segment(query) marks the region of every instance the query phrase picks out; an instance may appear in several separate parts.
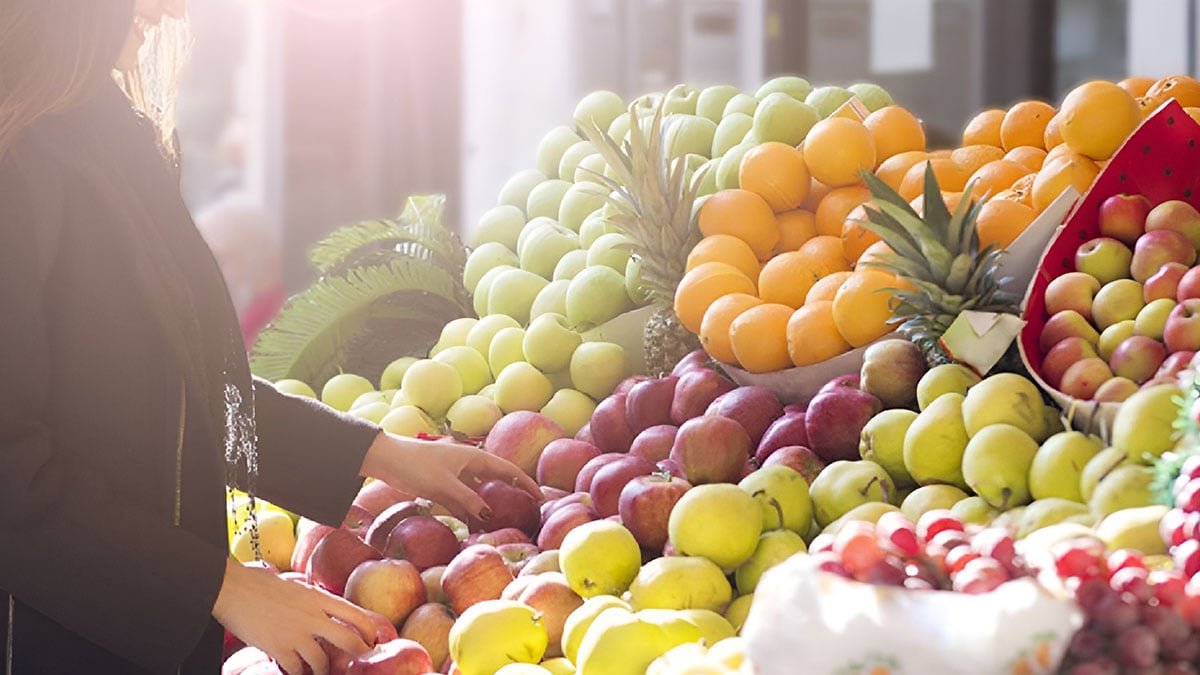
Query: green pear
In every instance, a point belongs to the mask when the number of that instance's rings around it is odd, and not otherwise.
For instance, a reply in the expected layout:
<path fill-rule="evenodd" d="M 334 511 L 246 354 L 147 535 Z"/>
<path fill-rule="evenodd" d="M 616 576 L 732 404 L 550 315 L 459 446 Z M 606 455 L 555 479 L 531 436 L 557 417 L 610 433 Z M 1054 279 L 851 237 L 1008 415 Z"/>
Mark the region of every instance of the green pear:
<path fill-rule="evenodd" d="M 740 481 L 739 487 L 754 497 L 763 510 L 763 531 L 785 528 L 802 535 L 808 532 L 813 518 L 813 508 L 808 485 L 802 474 L 792 468 L 781 465 L 771 465 L 755 470 Z"/>
<path fill-rule="evenodd" d="M 988 377 L 978 384 L 970 388 L 963 403 L 962 414 L 967 433 L 973 436 L 989 425 L 1000 424 L 1010 424 L 1022 430 L 1032 438 L 1039 438 L 1045 430 L 1044 411 L 1045 404 L 1036 383 L 1015 373 L 1001 373 Z"/>
<path fill-rule="evenodd" d="M 772 530 L 762 534 L 754 554 L 735 571 L 735 578 L 738 594 L 753 593 L 763 573 L 795 554 L 807 551 L 803 538 L 791 530 Z"/>
<path fill-rule="evenodd" d="M 1049 497 L 1036 500 L 1026 506 L 1019 521 L 1017 534 L 1018 538 L 1022 538 L 1039 529 L 1062 522 L 1071 517 L 1088 513 L 1090 509 L 1084 504 L 1071 500 L 1055 497 Z"/>
<path fill-rule="evenodd" d="M 887 502 L 896 490 L 890 477 L 883 467 L 873 462 L 840 460 L 827 465 L 811 483 L 809 491 L 813 503 L 815 519 L 822 525 L 828 525 L 855 507 L 870 502 Z"/>
<path fill-rule="evenodd" d="M 855 507 L 836 520 L 824 527 L 808 538 L 809 541 L 818 534 L 827 534 L 836 535 L 845 523 L 855 521 L 876 523 L 883 514 L 893 512 L 900 512 L 899 508 L 891 504 L 883 502 L 869 502 Z"/>
<path fill-rule="evenodd" d="M 583 598 L 600 595 L 616 595 L 624 592 L 637 575 L 641 566 L 641 552 L 636 540 L 630 532 L 620 524 L 606 520 L 585 523 L 574 528 L 564 538 L 560 548 L 560 566 L 572 589 Z"/>
<path fill-rule="evenodd" d="M 1126 450 L 1139 459 L 1146 455 L 1157 457 L 1173 447 L 1178 436 L 1174 424 L 1179 415 L 1182 393 L 1179 387 L 1173 384 L 1163 384 L 1144 388 L 1133 394 L 1121 404 L 1113 421 L 1111 445 Z"/>
<path fill-rule="evenodd" d="M 1119 467 L 1138 463 L 1132 457 L 1129 452 L 1119 448 L 1111 447 L 1103 450 L 1095 455 L 1088 461 L 1080 475 L 1080 494 L 1084 502 L 1089 501 L 1098 483 L 1112 471 Z"/>
<path fill-rule="evenodd" d="M 1083 503 L 1084 499 L 1080 491 L 1080 481 L 1085 465 L 1103 449 L 1102 439 L 1076 431 L 1057 433 L 1044 441 L 1035 456 L 1029 470 L 1029 487 L 1032 498 L 1036 500 L 1052 497 L 1056 497 Z"/>
<path fill-rule="evenodd" d="M 1164 505 L 1150 505 L 1141 507 L 1128 508 L 1115 511 L 1104 517 L 1096 527 L 1096 535 L 1105 542 L 1109 550 L 1115 550 L 1129 548 L 1137 550 L 1148 556 L 1153 555 L 1167 555 L 1168 549 L 1159 531 L 1159 523 L 1170 509 Z"/>
<path fill-rule="evenodd" d="M 678 610 L 677 613 L 694 624 L 699 628 L 703 638 L 708 645 L 714 645 L 719 641 L 736 635 L 736 630 L 722 614 L 709 610 L 692 608 L 688 609 Z"/>
<path fill-rule="evenodd" d="M 904 464 L 904 440 L 909 428 L 919 415 L 915 411 L 903 409 L 890 409 L 878 413 L 868 421 L 861 432 L 859 449 L 862 459 L 876 462 L 885 468 L 897 487 L 901 489 L 912 487 L 915 483 Z"/>
<path fill-rule="evenodd" d="M 922 485 L 941 483 L 954 485 L 965 490 L 967 486 L 962 471 L 962 458 L 969 439 L 963 420 L 962 409 L 965 398 L 962 394 L 951 392 L 940 395 L 925 408 L 912 423 L 905 436 L 903 452 L 905 466 L 916 483 Z"/>
<path fill-rule="evenodd" d="M 943 484 L 933 484 L 920 487 L 910 493 L 900 505 L 900 509 L 914 524 L 925 512 L 941 509 L 952 509 L 955 504 L 968 497 L 967 493 L 956 486 Z"/>
<path fill-rule="evenodd" d="M 1096 486 L 1088 502 L 1092 513 L 1103 517 L 1120 510 L 1151 505 L 1156 502 L 1156 494 L 1152 487 L 1154 480 L 1154 471 L 1150 467 L 1134 465 L 1129 465 L 1116 468 L 1103 477 Z"/>
<path fill-rule="evenodd" d="M 1001 513 L 980 496 L 969 496 L 956 502 L 950 509 L 952 515 L 965 524 L 967 523 L 983 525 L 988 525 Z"/>
<path fill-rule="evenodd" d="M 955 393 L 965 396 L 969 388 L 980 382 L 981 378 L 972 370 L 964 365 L 953 363 L 939 365 L 930 369 L 919 380 L 917 386 L 917 394 L 918 410 L 923 411 L 935 400 L 942 395 L 948 393 Z"/>
<path fill-rule="evenodd" d="M 1029 502 L 1030 496 L 1028 481 L 1029 469 L 1038 450 L 1038 444 L 1029 434 L 1017 427 L 1009 424 L 992 424 L 983 428 L 970 439 L 963 454 L 962 469 L 965 480 L 974 492 L 1002 511 Z"/>
<path fill-rule="evenodd" d="M 689 608 L 708 609 L 717 612 L 723 611 L 732 598 L 732 588 L 723 571 L 713 561 L 701 556 L 668 556 L 654 559 L 642 566 L 629 587 L 630 604 L 637 610 L 651 608 L 679 610 Z"/>

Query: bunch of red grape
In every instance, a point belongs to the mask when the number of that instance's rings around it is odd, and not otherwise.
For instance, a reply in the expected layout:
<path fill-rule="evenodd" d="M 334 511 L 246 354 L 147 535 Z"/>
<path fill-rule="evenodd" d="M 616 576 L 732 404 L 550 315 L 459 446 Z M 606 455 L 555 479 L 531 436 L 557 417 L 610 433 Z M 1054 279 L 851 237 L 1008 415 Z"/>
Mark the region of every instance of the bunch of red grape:
<path fill-rule="evenodd" d="M 1010 533 L 1000 528 L 966 527 L 946 509 L 926 512 L 915 525 L 901 512 L 884 513 L 876 523 L 849 521 L 834 535 L 821 534 L 814 539 L 809 549 L 819 569 L 866 583 L 902 587 L 915 590 L 951 590 L 966 593 L 987 593 L 1004 582 L 1032 574 L 1015 550 L 1015 543 Z"/>
<path fill-rule="evenodd" d="M 1148 569 L 1141 553 L 1128 549 L 1107 553 L 1102 542 L 1091 538 L 1078 538 L 1059 542 L 1051 550 L 1055 571 L 1085 614 L 1086 624 L 1074 635 L 1060 671 L 1069 675 L 1116 675 L 1120 673 L 1141 673 L 1161 675 L 1186 675 L 1200 673 L 1200 578 L 1189 584 L 1181 569 Z"/>
<path fill-rule="evenodd" d="M 1160 531 L 1164 540 L 1170 548 L 1171 555 L 1176 567 L 1189 579 L 1195 578 L 1200 572 L 1200 455 L 1193 455 L 1183 462 L 1180 473 L 1173 486 L 1173 492 L 1175 507 L 1167 513 L 1160 523 Z"/>

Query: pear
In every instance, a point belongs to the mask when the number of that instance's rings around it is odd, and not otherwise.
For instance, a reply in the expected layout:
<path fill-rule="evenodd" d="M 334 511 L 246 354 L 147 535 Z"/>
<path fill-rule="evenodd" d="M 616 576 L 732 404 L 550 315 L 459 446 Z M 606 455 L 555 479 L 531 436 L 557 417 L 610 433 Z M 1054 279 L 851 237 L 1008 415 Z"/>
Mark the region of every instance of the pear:
<path fill-rule="evenodd" d="M 795 554 L 808 551 L 804 541 L 798 534 L 789 530 L 772 530 L 761 535 L 755 553 L 736 570 L 735 580 L 739 594 L 753 592 L 763 573 Z"/>
<path fill-rule="evenodd" d="M 625 591 L 639 572 L 641 560 L 640 548 L 632 534 L 620 524 L 607 520 L 587 522 L 572 529 L 563 540 L 560 549 L 560 566 L 572 589 L 583 598 L 599 595 L 616 595 Z"/>
<path fill-rule="evenodd" d="M 942 509 L 950 509 L 958 502 L 968 497 L 967 493 L 956 486 L 943 484 L 933 484 L 920 487 L 909 494 L 900 505 L 900 510 L 915 524 L 925 512 Z"/>
<path fill-rule="evenodd" d="M 676 610 L 693 608 L 723 611 L 732 598 L 732 589 L 721 568 L 706 558 L 698 556 L 671 556 L 654 559 L 643 566 L 629 588 L 631 606 L 638 610 L 651 608 Z"/>
<path fill-rule="evenodd" d="M 828 465 L 819 473 L 810 486 L 810 492 L 816 521 L 823 526 L 831 523 L 855 507 L 870 502 L 886 502 L 895 493 L 895 487 L 883 467 L 873 462 L 839 460 Z"/>
<path fill-rule="evenodd" d="M 613 595 L 599 595 L 585 599 L 583 604 L 571 612 L 564 623 L 561 645 L 563 655 L 572 662 L 576 662 L 579 647 L 588 629 L 596 618 L 605 610 L 615 607 L 624 609 L 629 612 L 633 611 L 629 603 Z"/>
<path fill-rule="evenodd" d="M 621 608 L 609 608 L 601 612 L 590 625 L 580 645 L 575 663 L 578 675 L 621 675 L 644 672 L 653 661 L 675 645 L 662 626 L 639 617 L 634 613 Z"/>
<path fill-rule="evenodd" d="M 917 420 L 918 414 L 911 410 L 897 408 L 882 411 L 870 419 L 861 432 L 859 449 L 862 459 L 877 462 L 888 472 L 897 488 L 904 489 L 912 487 L 915 483 L 904 464 L 903 449 L 905 436 L 913 421 Z"/>
<path fill-rule="evenodd" d="M 729 621 L 721 614 L 710 610 L 694 608 L 679 610 L 677 613 L 698 627 L 702 637 L 708 645 L 714 645 L 725 639 L 736 636 L 736 630 Z"/>
<path fill-rule="evenodd" d="M 1136 464 L 1128 452 L 1119 448 L 1111 447 L 1103 450 L 1095 455 L 1088 461 L 1080 475 L 1080 494 L 1083 501 L 1089 501 L 1098 483 L 1110 472 L 1121 466 Z"/>
<path fill-rule="evenodd" d="M 943 394 L 954 393 L 965 395 L 970 387 L 980 382 L 981 378 L 972 369 L 960 364 L 941 364 L 927 371 L 917 384 L 917 399 L 919 410 L 923 411 L 935 400 Z"/>
<path fill-rule="evenodd" d="M 1179 415 L 1182 393 L 1179 387 L 1173 384 L 1162 384 L 1141 389 L 1122 402 L 1113 421 L 1111 445 L 1130 452 L 1134 458 L 1141 459 L 1145 453 L 1157 458 L 1173 446 L 1177 437 L 1174 424 Z"/>
<path fill-rule="evenodd" d="M 1120 510 L 1151 505 L 1155 502 L 1155 494 L 1152 485 L 1154 481 L 1154 471 L 1149 467 L 1137 465 L 1126 465 L 1114 469 L 1101 479 L 1094 489 L 1088 503 L 1093 514 L 1103 517 Z"/>
<path fill-rule="evenodd" d="M 971 489 L 993 506 L 1003 511 L 1015 506 L 1028 503 L 1030 499 L 1028 480 L 1029 469 L 1038 450 L 1038 444 L 1030 435 L 1018 427 L 1008 424 L 993 424 L 983 428 L 971 438 L 963 454 L 962 469 L 964 477 Z"/>
<path fill-rule="evenodd" d="M 1033 438 L 1039 438 L 1045 431 L 1044 409 L 1045 405 L 1038 387 L 1032 381 L 1014 373 L 1001 373 L 988 377 L 969 390 L 962 406 L 962 417 L 968 434 L 973 436 L 986 427 L 995 424 L 1009 424 L 1015 426 Z"/>
<path fill-rule="evenodd" d="M 906 339 L 889 339 L 872 344 L 865 350 L 860 375 L 860 389 L 879 398 L 885 408 L 913 408 L 917 402 L 917 385 L 927 370 L 927 362 L 920 348 L 914 343 Z"/>
<path fill-rule="evenodd" d="M 965 398 L 961 393 L 949 392 L 940 395 L 924 409 L 912 423 L 906 434 L 903 448 L 904 464 L 912 478 L 920 485 L 943 483 L 957 486 L 965 490 L 967 486 L 962 473 L 962 456 L 969 439 L 962 417 L 962 408 Z"/>
<path fill-rule="evenodd" d="M 1067 430 L 1061 411 L 1056 406 L 1050 405 L 1044 405 L 1043 414 L 1044 427 L 1043 432 L 1040 436 L 1035 438 L 1039 443 L 1043 443 L 1053 435 Z"/>
<path fill-rule="evenodd" d="M 695 643 L 702 639 L 702 633 L 698 625 L 689 617 L 680 611 L 665 609 L 647 609 L 635 611 L 635 617 L 645 622 L 660 626 L 664 631 L 672 645 Z"/>
<path fill-rule="evenodd" d="M 1082 503 L 1086 502 L 1080 491 L 1081 476 L 1087 463 L 1104 449 L 1101 438 L 1074 431 L 1056 433 L 1044 441 L 1035 456 L 1029 470 L 1029 487 L 1032 498 L 1036 500 L 1052 497 L 1066 499 Z"/>
<path fill-rule="evenodd" d="M 1020 521 L 1023 517 L 1026 506 L 1017 506 L 998 514 L 989 526 L 993 527 L 1007 529 L 1015 533 L 1019 528 Z"/>
<path fill-rule="evenodd" d="M 740 631 L 746 620 L 751 606 L 753 602 L 754 593 L 750 593 L 739 596 L 732 601 L 723 615 L 736 630 Z"/>
<path fill-rule="evenodd" d="M 971 524 L 988 525 L 1001 513 L 980 496 L 969 496 L 956 502 L 950 509 L 952 515 L 965 524 Z"/>
<path fill-rule="evenodd" d="M 1109 550 L 1131 548 L 1140 551 L 1145 555 L 1165 555 L 1169 551 L 1159 531 L 1159 523 L 1170 509 L 1165 505 L 1151 505 L 1142 507 L 1122 509 L 1105 516 L 1096 527 L 1096 535 L 1105 542 Z"/>
<path fill-rule="evenodd" d="M 1018 524 L 1017 538 L 1022 538 L 1039 529 L 1063 522 L 1072 517 L 1089 513 L 1088 507 L 1084 504 L 1071 500 L 1055 497 L 1048 497 L 1033 501 L 1024 510 Z"/>
<path fill-rule="evenodd" d="M 822 529 L 819 533 L 835 535 L 845 523 L 853 521 L 876 523 L 883 514 L 901 511 L 897 506 L 883 502 L 870 502 L 856 507 Z"/>
<path fill-rule="evenodd" d="M 481 601 L 471 606 L 455 621 L 448 638 L 450 655 L 463 675 L 488 675 L 511 663 L 537 663 L 542 660 L 548 644 L 548 636 L 540 613 L 523 603 L 512 600 L 497 599 Z"/>

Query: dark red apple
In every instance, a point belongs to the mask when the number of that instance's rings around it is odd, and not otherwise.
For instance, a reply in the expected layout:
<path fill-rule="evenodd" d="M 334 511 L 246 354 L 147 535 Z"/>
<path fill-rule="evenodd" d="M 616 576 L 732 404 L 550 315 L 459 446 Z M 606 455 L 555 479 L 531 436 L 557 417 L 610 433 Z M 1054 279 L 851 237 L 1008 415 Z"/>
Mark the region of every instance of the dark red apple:
<path fill-rule="evenodd" d="M 501 553 L 494 546 L 482 545 L 472 545 L 464 549 L 450 562 L 442 576 L 442 587 L 453 611 L 460 615 L 472 605 L 485 600 L 498 599 L 506 586 L 512 581 L 514 577 Z"/>
<path fill-rule="evenodd" d="M 750 439 L 741 425 L 729 418 L 714 416 L 706 416 L 686 421 L 679 428 L 669 459 L 678 462 L 688 482 L 693 485 L 727 482 L 736 482 L 752 450 Z"/>
<path fill-rule="evenodd" d="M 826 465 L 810 448 L 801 446 L 787 446 L 773 451 L 761 464 L 761 466 L 784 465 L 802 474 L 809 485 Z"/>
<path fill-rule="evenodd" d="M 634 536 L 643 549 L 658 550 L 667 542 L 669 516 L 674 505 L 691 486 L 687 481 L 661 474 L 636 477 L 627 483 L 622 490 L 619 499 L 618 512 L 624 525 Z"/>
<path fill-rule="evenodd" d="M 705 415 L 715 415 L 730 418 L 742 425 L 750 439 L 753 446 L 757 446 L 765 432 L 772 423 L 783 415 L 783 405 L 773 391 L 764 386 L 741 386 L 717 397 L 706 411 Z"/>
<path fill-rule="evenodd" d="M 433 670 L 431 655 L 421 644 L 412 640 L 398 638 L 389 642 L 378 644 L 371 650 L 352 659 L 347 670 L 347 675 L 422 675 Z"/>
<path fill-rule="evenodd" d="M 348 530 L 337 529 L 330 532 L 317 544 L 308 561 L 305 571 L 309 582 L 337 595 L 344 595 L 347 580 L 354 569 L 360 564 L 368 560 L 377 560 L 383 557 L 382 553 Z"/>
<path fill-rule="evenodd" d="M 634 435 L 628 424 L 626 416 L 626 394 L 615 394 L 606 398 L 597 405 L 589 423 L 595 446 L 605 453 L 624 453 L 628 451 Z"/>
<path fill-rule="evenodd" d="M 754 455 L 756 461 L 761 465 L 770 454 L 781 447 L 792 446 L 807 446 L 808 440 L 805 417 L 805 413 L 786 413 L 774 421 L 767 429 L 759 442 Z"/>
<path fill-rule="evenodd" d="M 539 484 L 569 491 L 573 490 L 579 471 L 588 461 L 601 454 L 601 450 L 591 443 L 574 439 L 563 438 L 553 441 L 545 447 L 539 459 L 535 478 Z"/>
<path fill-rule="evenodd" d="M 537 537 L 537 546 L 544 550 L 548 550 L 560 548 L 564 537 L 573 529 L 579 525 L 599 518 L 591 506 L 577 502 L 562 507 L 552 513 L 545 521 Z"/>
<path fill-rule="evenodd" d="M 834 377 L 825 384 L 818 390 L 817 395 L 825 393 L 830 390 L 842 388 L 860 389 L 861 379 L 860 373 L 856 372 Z"/>
<path fill-rule="evenodd" d="M 655 462 L 640 456 L 628 455 L 608 464 L 597 471 L 588 490 L 592 498 L 593 509 L 602 517 L 607 517 L 618 513 L 618 503 L 621 491 L 626 483 L 635 477 L 648 475 L 655 471 Z"/>
<path fill-rule="evenodd" d="M 612 462 L 627 456 L 627 453 L 604 453 L 588 461 L 582 468 L 577 477 L 575 488 L 575 492 L 589 492 L 592 481 L 596 473 L 603 467 Z"/>
<path fill-rule="evenodd" d="M 644 457 L 656 462 L 668 457 L 677 432 L 677 427 L 669 424 L 662 424 L 646 428 L 635 437 L 630 447 L 629 454 Z"/>
<path fill-rule="evenodd" d="M 485 482 L 476 489 L 477 494 L 483 499 L 492 513 L 489 519 L 481 520 L 472 516 L 468 520 L 468 526 L 473 531 L 493 531 L 504 528 L 516 528 L 531 536 L 535 535 L 540 519 L 539 503 L 526 491 L 502 480 L 494 479 Z"/>
<path fill-rule="evenodd" d="M 719 396 L 735 388 L 736 384 L 714 371 L 704 367 L 683 373 L 677 382 L 670 412 L 671 422 L 678 426 L 691 419 L 702 416 L 712 402 Z"/>
<path fill-rule="evenodd" d="M 410 500 L 392 505 L 380 513 L 367 531 L 365 539 L 368 544 L 382 551 L 386 548 L 388 539 L 395 527 L 400 523 L 410 517 L 417 516 L 430 516 L 432 512 L 432 503 L 425 500 Z"/>
<path fill-rule="evenodd" d="M 636 435 L 652 426 L 671 423 L 671 407 L 679 377 L 672 375 L 661 378 L 644 380 L 634 385 L 628 392 L 625 403 L 627 424 L 632 433 Z"/>
<path fill-rule="evenodd" d="M 387 557 L 408 560 L 420 571 L 433 567 L 447 564 L 461 549 L 460 544 L 453 530 L 435 517 L 419 515 L 407 518 L 396 525 L 389 535 L 382 550 Z"/>
<path fill-rule="evenodd" d="M 873 416 L 882 410 L 882 404 L 875 396 L 848 386 L 840 386 L 817 395 L 810 404 L 805 416 L 808 447 L 827 463 L 839 460 L 860 460 L 859 446 L 862 429 Z"/>

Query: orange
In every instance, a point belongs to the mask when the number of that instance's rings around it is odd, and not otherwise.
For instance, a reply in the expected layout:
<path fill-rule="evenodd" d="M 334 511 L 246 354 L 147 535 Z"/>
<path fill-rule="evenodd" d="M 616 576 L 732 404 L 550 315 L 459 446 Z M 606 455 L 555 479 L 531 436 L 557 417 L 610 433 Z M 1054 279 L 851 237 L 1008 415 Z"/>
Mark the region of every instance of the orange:
<path fill-rule="evenodd" d="M 974 183 L 971 194 L 979 199 L 993 195 L 1001 190 L 1009 188 L 1013 183 L 1031 172 L 1029 168 L 1022 164 L 1002 159 L 987 164 L 977 170 L 969 179 L 968 183 Z"/>
<path fill-rule="evenodd" d="M 1037 214 L 1032 207 L 1012 201 L 994 199 L 987 202 L 981 207 L 976 224 L 976 228 L 979 238 L 979 246 L 981 250 L 989 245 L 994 245 L 999 248 L 1007 248 L 1029 225 L 1036 218 Z"/>
<path fill-rule="evenodd" d="M 1153 102 L 1152 108 L 1156 108 L 1168 99 L 1173 97 L 1182 107 L 1195 107 L 1200 106 L 1200 81 L 1185 75 L 1174 75 L 1159 79 L 1146 92 L 1145 97 Z"/>
<path fill-rule="evenodd" d="M 811 180 L 802 152 L 793 146 L 779 142 L 765 142 L 748 151 L 743 157 L 739 172 L 739 184 L 741 188 L 755 193 L 762 197 L 775 212 L 790 210 L 798 207 L 807 196 Z"/>
<path fill-rule="evenodd" d="M 930 151 L 928 155 L 930 159 L 939 158 L 951 159 L 953 150 L 949 149 L 939 149 L 941 150 Z"/>
<path fill-rule="evenodd" d="M 915 165 L 907 172 L 900 188 L 899 193 L 907 202 L 924 193 L 926 165 L 931 166 L 940 190 L 950 192 L 962 191 L 969 176 L 951 158 L 932 158 L 926 162 L 922 162 Z"/>
<path fill-rule="evenodd" d="M 737 359 L 730 342 L 730 328 L 734 320 L 743 312 L 763 303 L 757 296 L 743 293 L 733 293 L 721 297 L 714 301 L 704 313 L 699 334 L 702 346 L 709 355 L 722 363 L 737 364 Z"/>
<path fill-rule="evenodd" d="M 1031 146 L 1020 146 L 1012 150 L 1005 154 L 1004 159 L 1024 165 L 1029 171 L 1034 172 L 1040 169 L 1044 162 L 1047 153 L 1045 150 Z"/>
<path fill-rule="evenodd" d="M 962 192 L 943 192 L 941 194 L 943 203 L 948 211 L 952 214 L 958 206 L 961 201 L 963 194 Z M 919 215 L 924 216 L 924 195 L 922 194 L 911 200 L 909 204 Z"/>
<path fill-rule="evenodd" d="M 828 299 L 807 304 L 796 310 L 791 316 L 786 326 L 786 344 L 791 363 L 796 366 L 805 366 L 825 361 L 848 351 L 850 346 L 837 330 L 833 315 L 833 302 Z"/>
<path fill-rule="evenodd" d="M 1044 134 L 1046 126 L 1055 113 L 1055 109 L 1046 102 L 1034 100 L 1028 100 L 1017 103 L 1008 110 L 1001 125 L 1001 145 L 1007 151 L 1022 145 L 1031 145 L 1037 147 L 1044 147 Z"/>
<path fill-rule="evenodd" d="M 779 238 L 778 224 L 771 206 L 759 194 L 743 189 L 729 189 L 719 191 L 709 196 L 699 210 L 698 219 L 699 228 L 704 237 L 716 234 L 731 234 L 745 241 L 754 252 L 758 259 L 763 260 L 770 256 Z"/>
<path fill-rule="evenodd" d="M 717 298 L 733 293 L 756 294 L 754 282 L 739 270 L 731 265 L 720 262 L 706 262 L 686 273 L 676 289 L 674 300 L 674 309 L 681 322 L 686 327 L 694 333 L 699 333 L 704 313 Z"/>
<path fill-rule="evenodd" d="M 871 197 L 870 191 L 866 187 L 860 186 L 847 186 L 831 190 L 818 205 L 815 211 L 815 225 L 817 234 L 840 237 L 843 225 L 848 215 L 855 207 L 868 201 Z"/>
<path fill-rule="evenodd" d="M 1099 172 L 1098 166 L 1092 161 L 1084 157 L 1074 158 L 1068 157 L 1049 162 L 1037 173 L 1032 185 L 1032 205 L 1036 212 L 1040 213 L 1056 199 L 1068 186 L 1072 186 L 1082 194 L 1087 190 Z"/>
<path fill-rule="evenodd" d="M 802 244 L 816 235 L 815 217 L 812 212 L 801 209 L 796 209 L 776 214 L 779 227 L 780 239 L 776 246 L 776 253 L 798 250 Z"/>
<path fill-rule="evenodd" d="M 828 301 L 832 302 L 838 289 L 853 273 L 852 271 L 839 271 L 831 274 L 817 281 L 809 290 L 805 300 L 805 304 L 810 304 L 821 301 Z"/>
<path fill-rule="evenodd" d="M 902 152 L 925 150 L 926 137 L 921 123 L 914 114 L 899 105 L 889 105 L 872 112 L 862 123 L 870 132 L 875 144 L 877 164 Z"/>
<path fill-rule="evenodd" d="M 1155 82 L 1155 78 L 1135 76 L 1126 78 L 1118 82 L 1117 85 L 1129 93 L 1132 97 L 1139 98 L 1145 96 L 1149 89 Z"/>
<path fill-rule="evenodd" d="M 908 151 L 891 156 L 879 164 L 875 171 L 877 177 L 894 190 L 898 190 L 905 175 L 912 166 L 927 159 L 928 153 L 921 151 Z"/>
<path fill-rule="evenodd" d="M 1049 150 L 1043 162 L 1043 166 L 1065 159 L 1071 159 L 1075 160 L 1086 159 L 1090 159 L 1075 151 L 1068 145 L 1064 143 Z"/>
<path fill-rule="evenodd" d="M 722 262 L 731 265 L 753 280 L 758 278 L 761 266 L 752 249 L 742 240 L 732 235 L 726 234 L 715 234 L 701 239 L 687 257 L 685 271 L 689 271 L 706 262 Z"/>
<path fill-rule="evenodd" d="M 1061 115 L 1056 113 L 1047 124 L 1043 133 L 1043 141 L 1042 148 L 1046 150 L 1052 149 L 1063 143 L 1060 125 Z M 1020 147 L 1035 147 L 1033 146 L 1017 146 Z"/>
<path fill-rule="evenodd" d="M 845 259 L 842 241 L 840 237 L 820 235 L 806 242 L 795 253 L 803 257 L 809 266 L 818 276 L 823 277 L 838 271 L 847 271 L 851 269 L 850 263 Z"/>
<path fill-rule="evenodd" d="M 856 120 L 840 117 L 823 119 L 811 128 L 804 140 L 803 154 L 813 178 L 827 185 L 834 187 L 860 184 L 862 180 L 860 172 L 874 169 L 876 162 L 876 148 L 871 133 L 863 123 Z"/>
<path fill-rule="evenodd" d="M 1142 117 L 1137 103 L 1133 96 L 1112 82 L 1100 80 L 1094 80 L 1080 85 L 1067 94 L 1062 103 L 1058 116 L 1060 120 L 1060 130 L 1064 143 L 1076 151 L 1094 160 L 1106 159 L 1112 155 L 1141 121 Z"/>
<path fill-rule="evenodd" d="M 792 365 L 788 350 L 787 327 L 794 310 L 785 304 L 765 303 L 745 310 L 734 319 L 730 327 L 730 342 L 734 353 L 742 368 L 753 373 L 773 372 L 787 368 Z"/>
<path fill-rule="evenodd" d="M 1026 205 L 1032 207 L 1033 203 L 1032 199 L 1033 189 L 1033 184 L 1037 174 L 1029 174 L 1013 183 L 1010 189 L 1012 195 L 1011 200 L 1017 201 Z M 1000 193 L 995 198 L 1001 198 Z M 1006 200 L 1011 198 L 1005 196 Z"/>
<path fill-rule="evenodd" d="M 1147 117 L 1156 110 L 1160 103 L 1155 100 L 1148 97 L 1140 97 L 1136 99 L 1143 119 Z"/>
<path fill-rule="evenodd" d="M 984 165 L 990 162 L 1002 159 L 1005 153 L 1003 149 L 994 146 L 984 145 L 974 145 L 958 148 L 952 151 L 951 158 L 962 170 L 968 177 Z"/>
<path fill-rule="evenodd" d="M 778 254 L 764 265 L 758 279 L 759 297 L 765 302 L 783 304 L 796 308 L 803 305 L 808 292 L 812 285 L 821 278 L 810 262 L 810 257 L 797 251 Z"/>
<path fill-rule="evenodd" d="M 808 195 L 800 207 L 806 210 L 815 212 L 817 206 L 820 202 L 833 188 L 817 181 L 816 179 L 812 179 L 810 185 Z"/>
<path fill-rule="evenodd" d="M 893 315 L 891 308 L 893 293 L 889 290 L 898 286 L 895 276 L 881 271 L 868 269 L 854 272 L 840 287 L 832 303 L 833 318 L 838 331 L 852 347 L 860 347 L 890 332 L 892 327 L 887 322 Z"/>
<path fill-rule="evenodd" d="M 867 269 L 864 265 L 874 262 L 883 262 L 879 255 L 893 254 L 894 252 L 889 245 L 884 242 L 880 241 L 867 248 L 857 261 L 855 265 L 855 269 Z"/>
<path fill-rule="evenodd" d="M 848 215 L 841 234 L 844 258 L 848 261 L 856 261 L 868 247 L 877 242 L 881 241 L 880 237 L 863 226 L 859 221 L 869 221 L 866 204 L 857 207 Z"/>
<path fill-rule="evenodd" d="M 1005 110 L 995 109 L 989 109 L 979 113 L 969 121 L 963 131 L 962 146 L 983 144 L 1001 147 L 1001 127 L 1005 114 Z"/>
<path fill-rule="evenodd" d="M 1200 122 L 1200 107 L 1185 107 L 1184 110 L 1193 120 Z"/>

